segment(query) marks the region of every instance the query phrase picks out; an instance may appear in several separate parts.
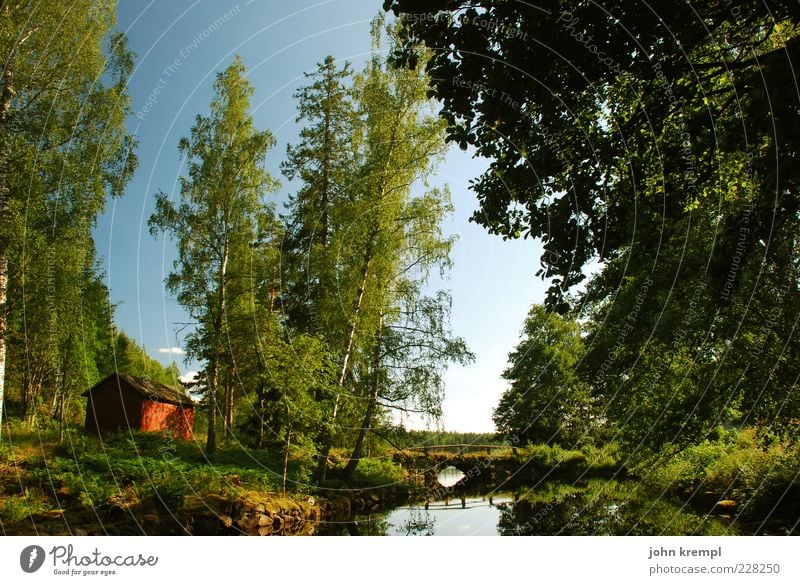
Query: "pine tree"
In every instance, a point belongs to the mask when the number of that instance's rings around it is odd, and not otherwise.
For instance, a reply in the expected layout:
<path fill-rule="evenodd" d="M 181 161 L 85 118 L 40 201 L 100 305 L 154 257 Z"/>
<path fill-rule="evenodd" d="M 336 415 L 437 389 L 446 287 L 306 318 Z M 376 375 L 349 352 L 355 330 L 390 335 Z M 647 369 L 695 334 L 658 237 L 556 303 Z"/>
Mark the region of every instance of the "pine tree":
<path fill-rule="evenodd" d="M 325 247 L 318 243 L 319 274 L 331 279 L 329 286 L 321 286 L 316 303 L 323 334 L 338 364 L 328 407 L 327 425 L 319 439 L 318 480 L 325 479 L 327 458 L 331 446 L 343 438 L 343 426 L 369 427 L 377 406 L 376 380 L 383 374 L 379 358 L 383 353 L 383 332 L 397 317 L 403 292 L 410 290 L 405 281 L 415 275 L 423 281 L 432 265 L 446 264 L 452 240 L 442 237 L 437 223 L 448 208 L 445 192 L 431 190 L 425 197 L 412 198 L 412 186 L 423 184 L 444 152 L 443 123 L 427 109 L 427 79 L 421 72 L 388 68 L 381 56 L 382 21 L 373 23 L 374 55 L 364 70 L 351 82 L 356 115 L 343 115 L 353 125 L 347 125 L 343 145 L 347 152 L 338 155 L 344 171 L 329 192 L 340 194 L 330 213 L 320 213 L 317 183 L 306 183 L 296 197 L 289 221 L 297 233 L 317 233 L 323 217 Z M 363 443 L 363 431 L 355 438 L 358 445 Z M 308 173 L 312 180 L 320 175 Z M 313 168 L 323 168 L 318 162 Z"/>
<path fill-rule="evenodd" d="M 349 193 L 357 152 L 357 123 L 350 83 L 352 72 L 348 63 L 337 69 L 333 57 L 328 56 L 315 72 L 305 75 L 311 82 L 295 94 L 299 110 L 296 121 L 305 123 L 300 132 L 300 143 L 287 147 L 287 159 L 281 167 L 287 179 L 302 181 L 298 192 L 290 198 L 288 209 L 288 225 L 285 246 L 287 253 L 284 277 L 287 283 L 285 298 L 288 317 L 293 326 L 325 336 L 337 324 L 330 319 L 335 301 L 334 258 L 330 258 L 332 233 L 344 222 L 339 212 Z"/>

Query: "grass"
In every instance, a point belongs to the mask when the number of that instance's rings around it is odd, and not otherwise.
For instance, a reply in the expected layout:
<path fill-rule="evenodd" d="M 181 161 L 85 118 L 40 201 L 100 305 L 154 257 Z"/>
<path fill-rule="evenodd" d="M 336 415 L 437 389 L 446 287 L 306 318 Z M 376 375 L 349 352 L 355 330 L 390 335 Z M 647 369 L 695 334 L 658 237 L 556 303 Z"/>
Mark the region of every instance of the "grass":
<path fill-rule="evenodd" d="M 0 446 L 0 524 L 10 525 L 52 510 L 90 510 L 113 506 L 129 509 L 139 507 L 154 512 L 179 510 L 187 498 L 195 495 L 210 494 L 235 497 L 247 493 L 277 492 L 281 485 L 282 460 L 267 453 L 247 450 L 237 445 L 225 445 L 213 456 L 207 457 L 198 443 L 177 440 L 158 433 L 126 432 L 100 439 L 86 436 L 79 430 L 71 429 L 62 445 L 57 443 L 57 435 L 47 430 L 31 431 L 18 424 L 11 424 Z M 302 465 L 294 460 L 289 466 L 288 479 L 292 482 L 303 475 Z M 309 491 L 305 484 L 292 483 L 290 489 L 294 492 Z"/>
<path fill-rule="evenodd" d="M 85 436 L 79 429 L 70 429 L 61 445 L 53 429 L 29 429 L 14 423 L 3 428 L 4 434 L 0 449 L 0 529 L 7 531 L 36 515 L 55 516 L 63 511 L 101 518 L 101 512 L 115 509 L 138 510 L 157 515 L 175 511 L 209 494 L 227 498 L 259 497 L 287 510 L 297 494 L 314 490 L 305 482 L 310 464 L 299 455 L 289 464 L 289 494 L 280 495 L 282 460 L 280 456 L 224 442 L 217 454 L 205 456 L 202 443 L 181 441 L 156 433 L 127 432 L 101 439 Z M 782 526 L 791 526 L 800 515 L 800 447 L 795 441 L 760 438 L 754 429 L 738 431 L 718 431 L 717 436 L 657 462 L 643 462 L 630 471 L 649 489 L 693 499 L 692 505 L 710 498 L 712 507 L 724 500 L 735 503 L 735 513 L 742 521 L 755 523 L 770 518 L 778 534 Z M 551 479 L 610 477 L 619 468 L 620 450 L 614 445 L 567 450 L 557 445 L 531 445 L 519 448 L 457 454 L 435 451 L 398 454 L 402 465 L 387 457 L 366 458 L 358 464 L 351 488 L 379 489 L 406 482 L 412 485 L 420 469 L 428 470 L 457 461 L 462 468 L 481 468 L 490 461 L 501 479 L 525 464 L 527 474 L 518 474 L 521 484 L 541 478 L 543 471 L 554 470 Z M 346 464 L 346 452 L 335 457 L 333 475 Z M 550 501 L 560 501 L 575 494 L 549 495 Z M 479 477 L 489 479 L 491 474 L 484 473 Z"/>
<path fill-rule="evenodd" d="M 207 456 L 202 441 L 186 442 L 159 433 L 125 432 L 102 438 L 86 436 L 79 428 L 70 428 L 62 444 L 58 444 L 58 434 L 50 429 L 29 429 L 18 422 L 5 427 L 3 441 L 0 445 L 0 528 L 6 530 L 35 516 L 51 513 L 79 514 L 88 522 L 106 516 L 109 510 L 135 510 L 136 515 L 149 514 L 168 516 L 212 495 L 228 498 L 254 498 L 265 503 L 266 508 L 293 510 L 296 502 L 303 502 L 303 496 L 316 489 L 307 482 L 310 470 L 308 457 L 298 452 L 288 466 L 288 494 L 282 494 L 282 456 L 264 451 L 247 449 L 233 442 L 223 443 L 217 453 Z M 399 465 L 384 457 L 362 459 L 357 468 L 351 487 L 376 489 L 394 486 L 404 481 L 406 473 Z M 336 458 L 335 468 L 344 467 L 346 456 Z"/>

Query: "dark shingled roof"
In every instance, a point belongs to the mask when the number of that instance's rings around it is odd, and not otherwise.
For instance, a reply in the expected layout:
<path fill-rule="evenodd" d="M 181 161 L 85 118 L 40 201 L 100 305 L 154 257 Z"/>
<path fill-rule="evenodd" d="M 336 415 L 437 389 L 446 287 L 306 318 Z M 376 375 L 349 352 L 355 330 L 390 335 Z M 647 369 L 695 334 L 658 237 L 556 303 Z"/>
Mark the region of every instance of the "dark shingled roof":
<path fill-rule="evenodd" d="M 144 397 L 150 400 L 184 406 L 190 406 L 194 407 L 195 403 L 185 394 L 181 391 L 169 386 L 153 381 L 135 377 L 122 373 L 115 373 L 103 379 L 94 386 L 81 395 L 87 396 L 97 388 L 110 379 L 116 377 L 118 378 L 118 383 L 126 383 Z"/>

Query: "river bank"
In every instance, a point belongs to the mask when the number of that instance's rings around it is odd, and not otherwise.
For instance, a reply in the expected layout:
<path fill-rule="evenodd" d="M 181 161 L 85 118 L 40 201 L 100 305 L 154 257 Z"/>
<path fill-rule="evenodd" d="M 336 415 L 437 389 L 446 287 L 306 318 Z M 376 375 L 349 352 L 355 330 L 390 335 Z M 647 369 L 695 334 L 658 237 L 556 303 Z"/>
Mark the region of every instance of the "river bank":
<path fill-rule="evenodd" d="M 630 470 L 621 463 L 614 447 L 567 450 L 556 446 L 498 447 L 475 449 L 416 448 L 396 450 L 362 461 L 350 482 L 343 481 L 344 458 L 334 458 L 327 482 L 320 486 L 310 484 L 301 461 L 290 464 L 288 492 L 281 490 L 280 464 L 265 453 L 229 448 L 207 458 L 198 446 L 151 434 L 113 437 L 103 442 L 77 434 L 69 434 L 69 444 L 59 444 L 44 436 L 30 433 L 16 435 L 13 442 L 0 445 L 0 524 L 4 534 L 219 535 L 303 535 L 327 532 L 326 525 L 349 525 L 364 517 L 382 517 L 396 509 L 456 503 L 471 497 L 487 497 L 491 507 L 493 494 L 510 493 L 512 505 L 502 516 L 512 528 L 519 518 L 534 515 L 557 517 L 549 511 L 569 508 L 569 503 L 581 500 L 598 518 L 606 508 L 594 506 L 598 498 L 613 508 L 614 502 L 670 502 L 674 509 L 736 525 L 749 534 L 787 534 L 797 530 L 797 486 L 790 472 L 797 466 L 791 451 L 760 451 L 745 434 L 733 442 L 705 444 L 688 449 L 650 471 L 643 466 Z M 554 527 L 524 521 L 531 533 L 546 533 Z M 443 481 L 440 473 L 447 467 L 458 471 L 455 481 Z M 703 526 L 692 519 L 682 526 Z M 671 534 L 669 525 L 663 526 L 664 534 Z"/>

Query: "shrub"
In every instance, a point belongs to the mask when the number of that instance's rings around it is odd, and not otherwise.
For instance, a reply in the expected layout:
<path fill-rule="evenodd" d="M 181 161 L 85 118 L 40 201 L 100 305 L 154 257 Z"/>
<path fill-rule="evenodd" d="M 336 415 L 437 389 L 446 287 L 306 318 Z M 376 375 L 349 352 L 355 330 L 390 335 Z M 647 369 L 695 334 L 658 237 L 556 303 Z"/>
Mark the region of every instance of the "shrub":
<path fill-rule="evenodd" d="M 187 486 L 177 481 L 150 485 L 148 489 L 144 490 L 144 494 L 142 499 L 146 499 L 157 509 L 162 509 L 168 512 L 175 512 L 183 507 L 186 496 Z"/>
<path fill-rule="evenodd" d="M 405 472 L 401 467 L 387 458 L 366 458 L 360 460 L 356 468 L 354 475 L 354 481 L 356 485 L 367 487 L 380 487 L 400 483 L 405 479 Z"/>
<path fill-rule="evenodd" d="M 800 451 L 797 446 L 780 442 L 766 443 L 760 439 L 755 430 L 751 428 L 736 432 L 718 431 L 716 440 L 708 440 L 680 451 L 668 460 L 651 466 L 642 463 L 637 470 L 648 483 L 663 490 L 672 489 L 686 490 L 699 488 L 740 499 L 756 498 L 755 502 L 765 499 L 767 494 L 782 494 L 792 483 L 800 468 Z"/>
<path fill-rule="evenodd" d="M 535 444 L 519 449 L 517 456 L 518 461 L 523 462 L 530 462 L 542 468 L 550 468 L 562 465 L 572 465 L 585 463 L 587 459 L 585 454 L 581 451 L 564 449 L 558 445 Z"/>
<path fill-rule="evenodd" d="M 92 450 L 92 443 L 88 437 L 81 431 L 73 428 L 68 430 L 65 434 L 65 438 L 64 442 L 54 447 L 54 453 L 63 457 L 81 459 Z"/>
<path fill-rule="evenodd" d="M 610 443 L 601 447 L 597 447 L 593 445 L 587 445 L 581 448 L 581 451 L 585 457 L 587 465 L 597 468 L 604 468 L 611 469 L 620 467 L 620 451 L 618 443 Z"/>
<path fill-rule="evenodd" d="M 0 520 L 4 523 L 14 523 L 24 520 L 32 515 L 45 512 L 49 510 L 50 506 L 41 496 L 25 488 L 24 495 L 16 495 L 5 498 L 0 506 Z"/>

